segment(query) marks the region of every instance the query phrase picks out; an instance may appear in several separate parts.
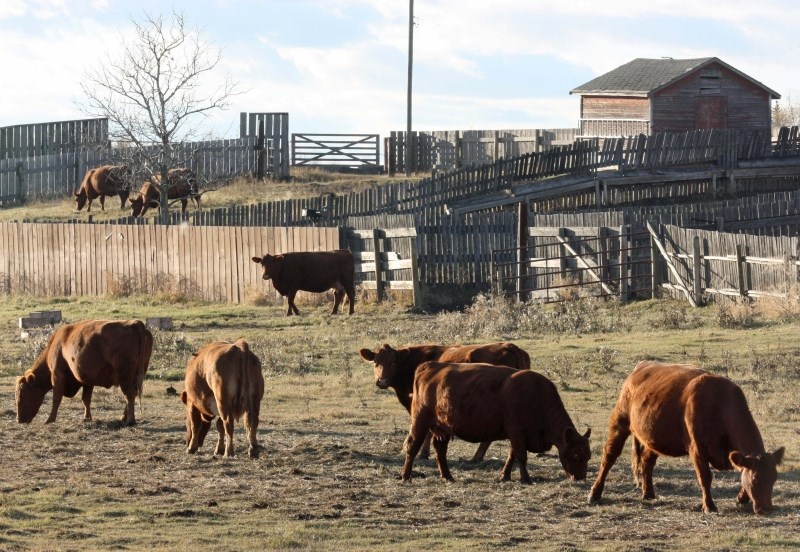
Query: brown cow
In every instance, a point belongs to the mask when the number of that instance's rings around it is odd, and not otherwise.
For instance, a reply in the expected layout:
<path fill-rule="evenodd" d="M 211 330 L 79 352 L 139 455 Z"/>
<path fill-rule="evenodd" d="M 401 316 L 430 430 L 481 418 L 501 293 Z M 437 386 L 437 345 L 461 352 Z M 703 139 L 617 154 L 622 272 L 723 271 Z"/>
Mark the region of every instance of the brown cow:
<path fill-rule="evenodd" d="M 87 170 L 80 186 L 74 194 L 77 210 L 80 211 L 88 201 L 87 212 L 91 212 L 91 205 L 94 198 L 99 198 L 102 210 L 104 210 L 105 196 L 119 196 L 121 201 L 121 210 L 125 207 L 130 191 L 129 179 L 131 174 L 130 168 L 126 165 L 115 166 L 107 165 Z"/>
<path fill-rule="evenodd" d="M 585 478 L 591 452 L 589 446 L 590 429 L 583 435 L 579 434 L 564 407 L 555 385 L 547 378 L 536 372 L 486 364 L 466 364 L 429 361 L 419 366 L 415 376 L 411 410 L 411 431 L 410 440 L 401 477 L 406 481 L 410 479 L 413 462 L 427 434 L 433 432 L 437 463 L 441 478 L 452 481 L 446 457 L 449 440 L 454 436 L 470 442 L 480 442 L 510 439 L 510 452 L 501 474 L 501 480 L 508 481 L 514 461 L 518 462 L 521 481 L 528 485 L 531 481 L 527 468 L 527 452 L 543 453 L 555 445 L 565 472 L 574 480 L 581 480 Z"/>
<path fill-rule="evenodd" d="M 119 386 L 127 401 L 122 422 L 128 425 L 135 424 L 134 401 L 141 393 L 152 350 L 153 336 L 142 322 L 137 320 L 119 321 L 90 320 L 62 326 L 55 331 L 31 368 L 17 379 L 16 390 L 17 420 L 21 423 L 29 423 L 38 412 L 48 391 L 53 390 L 52 409 L 46 423 L 54 422 L 63 396 L 74 397 L 79 388 L 83 387 L 82 400 L 85 409 L 84 420 L 92 420 L 90 405 L 94 386 L 106 387 Z"/>
<path fill-rule="evenodd" d="M 193 199 L 198 209 L 200 204 L 200 195 L 198 191 L 196 174 L 187 168 L 175 168 L 169 170 L 168 177 L 169 187 L 167 193 L 168 200 L 179 198 L 182 206 L 181 212 L 186 212 L 189 198 Z M 145 180 L 136 199 L 130 199 L 131 207 L 131 217 L 144 216 L 148 209 L 159 207 L 160 192 L 157 186 L 161 180 L 161 174 L 155 174 L 151 179 Z"/>
<path fill-rule="evenodd" d="M 718 511 L 711 496 L 712 473 L 709 465 L 719 470 L 741 470 L 741 488 L 737 500 L 742 504 L 752 499 L 754 512 L 764 515 L 770 511 L 772 490 L 777 477 L 776 466 L 782 461 L 784 447 L 772 453 L 765 452 L 761 435 L 750 412 L 742 389 L 726 378 L 711 374 L 692 365 L 666 364 L 650 361 L 640 361 L 625 381 L 609 421 L 609 433 L 597 479 L 590 492 L 589 503 L 596 503 L 600 500 L 607 475 L 620 453 L 629 434 L 634 435 L 632 468 L 636 482 L 641 484 L 644 499 L 655 499 L 652 474 L 658 456 L 690 456 L 702 490 L 703 512 Z"/>
<path fill-rule="evenodd" d="M 243 338 L 232 344 L 222 341 L 214 342 L 205 346 L 188 361 L 185 379 L 185 389 L 180 396 L 186 407 L 186 439 L 187 453 L 194 453 L 203 443 L 214 417 L 218 415 L 217 428 L 219 435 L 215 453 L 227 457 L 234 456 L 233 438 L 234 421 L 243 417 L 249 443 L 248 453 L 251 458 L 257 458 L 259 453 L 256 437 L 259 420 L 260 403 L 264 393 L 264 381 L 258 357 L 250 351 L 248 344 Z"/>
<path fill-rule="evenodd" d="M 263 266 L 263 280 L 272 280 L 273 287 L 283 296 L 288 298 L 287 316 L 300 314 L 294 302 L 295 297 L 298 291 L 321 293 L 334 288 L 334 303 L 331 314 L 337 314 L 339 306 L 346 293 L 349 304 L 349 315 L 354 313 L 355 291 L 354 277 L 355 271 L 354 256 L 348 249 L 316 252 L 295 252 L 273 255 L 266 254 L 261 258 L 252 256 L 252 261 Z"/>
<path fill-rule="evenodd" d="M 415 345 L 397 349 L 385 344 L 377 350 L 361 349 L 358 354 L 366 361 L 374 364 L 375 385 L 382 389 L 393 388 L 401 404 L 410 412 L 414 378 L 415 373 L 419 365 L 426 361 L 437 360 L 442 362 L 483 363 L 508 366 L 519 369 L 530 369 L 530 358 L 527 352 L 512 343 L 491 343 L 465 346 L 457 345 L 444 346 L 438 345 Z M 478 462 L 483 460 L 491 441 L 481 443 L 470 462 Z M 426 437 L 419 454 L 421 458 L 428 458 L 430 453 L 430 444 L 431 434 Z"/>

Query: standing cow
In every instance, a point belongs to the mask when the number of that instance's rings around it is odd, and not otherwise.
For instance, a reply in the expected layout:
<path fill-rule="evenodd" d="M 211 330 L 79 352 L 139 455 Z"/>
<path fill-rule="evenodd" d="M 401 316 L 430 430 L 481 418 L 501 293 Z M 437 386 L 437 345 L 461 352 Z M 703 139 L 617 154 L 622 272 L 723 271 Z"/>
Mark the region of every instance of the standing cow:
<path fill-rule="evenodd" d="M 217 426 L 219 435 L 215 453 L 227 457 L 234 456 L 233 438 L 234 421 L 243 417 L 249 443 L 249 457 L 258 458 L 258 447 L 256 437 L 259 420 L 260 403 L 264 392 L 264 381 L 258 357 L 250 351 L 248 344 L 243 338 L 232 344 L 222 341 L 210 343 L 199 350 L 188 363 L 185 379 L 185 389 L 180 397 L 186 406 L 187 453 L 194 453 L 203 443 L 213 418 L 218 415 Z"/>
<path fill-rule="evenodd" d="M 741 470 L 741 489 L 736 500 L 741 504 L 752 500 L 754 512 L 766 515 L 772 508 L 772 490 L 777 477 L 777 465 L 781 463 L 784 453 L 783 446 L 773 453 L 765 452 L 762 438 L 749 410 L 744 394 L 738 386 L 726 378 L 711 374 L 692 365 L 667 364 L 650 361 L 640 361 L 625 381 L 609 421 L 609 435 L 605 446 L 600 470 L 589 497 L 589 503 L 597 503 L 601 497 L 607 475 L 621 451 L 628 436 L 633 433 L 633 474 L 637 484 L 641 484 L 644 499 L 655 499 L 652 475 L 658 455 L 691 457 L 702 491 L 702 507 L 704 512 L 716 512 L 717 508 L 711 496 L 712 467 L 719 470 Z"/>
<path fill-rule="evenodd" d="M 76 205 L 78 212 L 87 204 L 87 212 L 91 212 L 91 205 L 94 198 L 99 198 L 102 210 L 104 210 L 105 196 L 119 196 L 121 201 L 121 209 L 124 209 L 130 192 L 130 186 L 129 181 L 131 174 L 130 168 L 126 165 L 113 166 L 107 165 L 87 170 L 80 186 L 74 194 Z"/>
<path fill-rule="evenodd" d="M 262 257 L 252 257 L 253 262 L 263 267 L 263 280 L 271 280 L 274 288 L 283 296 L 287 296 L 288 302 L 287 316 L 300 314 L 295 304 L 294 300 L 298 291 L 321 293 L 330 289 L 334 289 L 334 303 L 331 314 L 337 314 L 339 306 L 346 293 L 349 304 L 349 314 L 354 314 L 355 286 L 354 281 L 355 267 L 353 254 L 348 250 L 335 250 L 318 252 L 294 252 L 277 255 L 266 254 Z"/>
<path fill-rule="evenodd" d="M 441 478 L 452 481 L 446 457 L 449 441 L 454 436 L 470 442 L 481 442 L 508 439 L 510 443 L 510 452 L 501 474 L 501 480 L 508 481 L 515 460 L 519 466 L 521 483 L 530 484 L 531 480 L 527 470 L 527 452 L 543 453 L 556 446 L 562 466 L 572 480 L 585 479 L 591 453 L 589 445 L 590 429 L 580 436 L 571 420 L 552 381 L 536 372 L 486 364 L 465 364 L 429 361 L 419 366 L 415 375 L 411 411 L 411 434 L 401 478 L 406 481 L 410 479 L 414 459 L 428 433 L 433 432 L 437 463 Z"/>
<path fill-rule="evenodd" d="M 53 390 L 52 409 L 46 423 L 55 422 L 58 409 L 63 396 L 73 397 L 82 386 L 82 400 L 85 409 L 84 420 L 92 420 L 90 405 L 94 386 L 104 387 L 119 386 L 127 402 L 122 420 L 125 425 L 135 424 L 134 403 L 136 396 L 141 396 L 143 384 L 152 351 L 153 336 L 140 320 L 116 321 L 91 320 L 60 326 L 52 335 L 30 369 L 16 380 L 17 421 L 21 423 L 29 423 L 38 412 L 48 391 Z"/>
<path fill-rule="evenodd" d="M 396 349 L 387 344 L 374 351 L 364 348 L 359 351 L 361 358 L 374 364 L 375 385 L 382 389 L 393 388 L 401 404 L 410 412 L 414 378 L 418 366 L 426 361 L 437 360 L 442 362 L 483 363 L 508 366 L 519 369 L 530 370 L 530 358 L 527 352 L 512 343 L 500 343 L 473 345 L 414 345 Z M 483 460 L 491 441 L 481 443 L 470 462 L 478 462 Z M 431 434 L 426 437 L 419 454 L 420 458 L 429 458 Z"/>
<path fill-rule="evenodd" d="M 187 168 L 176 168 L 168 170 L 168 185 L 167 200 L 180 199 L 182 207 L 181 211 L 186 212 L 189 198 L 193 199 L 198 209 L 200 204 L 200 197 L 197 186 L 197 179 L 195 173 Z M 151 179 L 145 180 L 136 198 L 130 200 L 132 217 L 144 216 L 149 208 L 158 208 L 160 201 L 160 192 L 157 185 L 161 183 L 161 174 L 155 174 Z"/>

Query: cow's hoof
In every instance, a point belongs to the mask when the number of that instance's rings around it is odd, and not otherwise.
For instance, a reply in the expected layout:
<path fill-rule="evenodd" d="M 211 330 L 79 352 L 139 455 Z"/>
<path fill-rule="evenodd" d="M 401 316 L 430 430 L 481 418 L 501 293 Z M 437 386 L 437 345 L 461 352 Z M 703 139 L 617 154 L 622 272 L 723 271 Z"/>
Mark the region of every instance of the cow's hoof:
<path fill-rule="evenodd" d="M 601 497 L 600 493 L 595 493 L 594 491 L 589 494 L 588 500 L 588 504 L 591 505 L 595 505 L 599 503 L 601 498 Z"/>
<path fill-rule="evenodd" d="M 192 454 L 196 453 L 197 449 L 198 448 L 192 448 L 190 447 L 186 449 L 186 453 L 188 454 Z"/>
<path fill-rule="evenodd" d="M 248 450 L 248 454 L 251 459 L 255 459 L 259 458 L 259 447 L 255 446 L 257 447 L 252 447 Z"/>

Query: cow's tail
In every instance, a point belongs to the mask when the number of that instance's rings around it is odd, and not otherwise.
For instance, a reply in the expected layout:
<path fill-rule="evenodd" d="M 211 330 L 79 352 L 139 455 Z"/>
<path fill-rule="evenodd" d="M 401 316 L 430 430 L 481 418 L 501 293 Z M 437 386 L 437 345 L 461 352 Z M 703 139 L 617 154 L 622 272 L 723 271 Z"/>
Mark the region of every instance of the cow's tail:
<path fill-rule="evenodd" d="M 235 411 L 245 413 L 249 418 L 252 407 L 250 403 L 251 389 L 253 384 L 250 373 L 250 351 L 248 343 L 244 339 L 240 339 L 235 343 L 241 352 L 241 368 L 242 372 L 241 377 L 241 383 L 237 390 L 236 401 L 237 403 Z"/>
<path fill-rule="evenodd" d="M 136 392 L 140 405 L 140 409 L 142 409 L 142 398 L 144 381 L 152 352 L 153 342 L 153 337 L 151 333 L 141 321 L 137 321 L 139 337 L 139 356 L 137 368 Z"/>

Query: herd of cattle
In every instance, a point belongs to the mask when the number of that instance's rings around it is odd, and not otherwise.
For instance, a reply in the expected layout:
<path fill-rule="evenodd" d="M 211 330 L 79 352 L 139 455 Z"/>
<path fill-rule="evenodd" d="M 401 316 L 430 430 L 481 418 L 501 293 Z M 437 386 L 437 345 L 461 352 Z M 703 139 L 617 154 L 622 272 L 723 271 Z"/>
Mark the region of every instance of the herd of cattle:
<path fill-rule="evenodd" d="M 410 480 L 415 456 L 427 457 L 432 440 L 440 477 L 453 481 L 447 461 L 448 444 L 453 437 L 480 444 L 472 461 L 481 461 L 491 441 L 508 440 L 511 446 L 500 479 L 507 481 L 516 462 L 522 483 L 532 483 L 527 470 L 527 452 L 543 453 L 555 446 L 563 469 L 572 480 L 585 480 L 591 453 L 589 428 L 582 435 L 574 425 L 553 382 L 531 369 L 529 354 L 511 342 L 474 345 L 417 345 L 398 348 L 385 344 L 376 350 L 360 349 L 359 356 L 373 365 L 376 387 L 393 390 L 411 418 L 401 479 Z M 767 452 L 742 390 L 729 379 L 709 373 L 694 366 L 641 361 L 626 379 L 611 415 L 598 476 L 590 491 L 589 503 L 600 501 L 607 474 L 621 453 L 627 438 L 632 435 L 632 471 L 644 499 L 654 499 L 653 470 L 658 456 L 690 456 L 701 488 L 703 512 L 718 511 L 711 496 L 712 469 L 741 471 L 740 503 L 752 502 L 753 511 L 764 515 L 772 510 L 772 492 L 785 448 Z M 135 399 L 140 396 L 153 348 L 153 336 L 141 321 L 109 321 L 91 320 L 58 327 L 30 369 L 17 379 L 15 391 L 18 423 L 29 423 L 36 416 L 49 390 L 53 392 L 52 408 L 46 423 L 54 422 L 62 397 L 74 397 L 81 387 L 85 421 L 92 419 L 90 406 L 93 388 L 119 386 L 127 401 L 122 423 L 133 424 Z M 258 457 L 257 431 L 265 384 L 260 361 L 242 338 L 234 343 L 214 342 L 203 347 L 188 361 L 181 399 L 185 406 L 186 451 L 193 454 L 202 445 L 215 416 L 218 434 L 215 454 L 233 456 L 234 420 L 244 419 L 251 457 Z M 289 299 L 287 316 L 300 314 L 294 302 L 297 291 L 321 292 L 334 289 L 333 315 L 347 295 L 350 315 L 355 311 L 354 258 L 349 250 L 321 252 L 297 252 L 251 258 L 278 292 Z M 126 169 L 103 167 L 89 171 L 76 200 L 79 208 L 96 197 L 104 198 L 97 183 L 115 179 Z M 145 210 L 155 190 L 144 183 L 140 199 Z M 181 168 L 174 172 L 176 182 L 191 182 L 191 172 Z"/>
<path fill-rule="evenodd" d="M 149 208 L 159 207 L 161 174 L 156 174 L 145 180 L 135 198 L 130 199 L 131 191 L 130 180 L 133 173 L 127 165 L 107 165 L 87 170 L 83 180 L 74 195 L 77 210 L 81 211 L 85 205 L 89 213 L 91 210 L 92 201 L 98 198 L 103 211 L 106 197 L 120 196 L 120 209 L 125 209 L 125 205 L 129 200 L 131 207 L 131 217 L 144 216 Z M 183 213 L 186 209 L 190 197 L 199 209 L 201 195 L 198 190 L 196 175 L 189 168 L 173 168 L 168 171 L 168 185 L 167 200 L 180 200 Z"/>
<path fill-rule="evenodd" d="M 473 460 L 481 459 L 492 441 L 508 440 L 511 447 L 500 478 L 507 481 L 516 462 L 522 483 L 532 483 L 527 470 L 527 452 L 543 453 L 555 446 L 563 469 L 572 480 L 585 480 L 591 454 L 588 429 L 582 434 L 576 429 L 552 381 L 531 369 L 529 354 L 511 342 L 463 346 L 419 345 L 395 348 L 385 344 L 376 350 L 360 349 L 359 356 L 374 366 L 375 384 L 382 389 L 392 389 L 412 417 L 401 478 L 409 481 L 415 457 L 432 441 L 441 478 L 453 480 L 447 461 L 447 446 L 453 437 L 480 444 Z M 766 515 L 772 508 L 772 491 L 785 449 L 767 452 L 741 389 L 731 381 L 693 366 L 641 361 L 625 381 L 611 416 L 599 473 L 589 495 L 590 504 L 600 501 L 606 476 L 632 434 L 632 470 L 645 500 L 655 498 L 652 476 L 657 456 L 690 456 L 702 490 L 703 512 L 717 511 L 711 495 L 711 467 L 720 470 L 735 469 L 741 471 L 740 503 L 752 502 L 754 512 Z M 140 396 L 153 347 L 153 336 L 141 321 L 113 321 L 91 320 L 58 327 L 30 369 L 17 379 L 15 391 L 18 423 L 30 423 L 50 390 L 53 394 L 52 408 L 46 423 L 54 423 L 61 398 L 75 396 L 81 387 L 85 421 L 92 419 L 90 404 L 94 386 L 119 386 L 127 401 L 122 423 L 135 424 L 134 400 Z M 202 445 L 215 416 L 218 433 L 216 455 L 233 456 L 234 420 L 244 419 L 251 457 L 258 457 L 257 430 L 265 386 L 260 361 L 242 338 L 234 343 L 214 342 L 203 347 L 188 360 L 181 399 L 185 406 L 186 451 L 193 454 Z"/>

